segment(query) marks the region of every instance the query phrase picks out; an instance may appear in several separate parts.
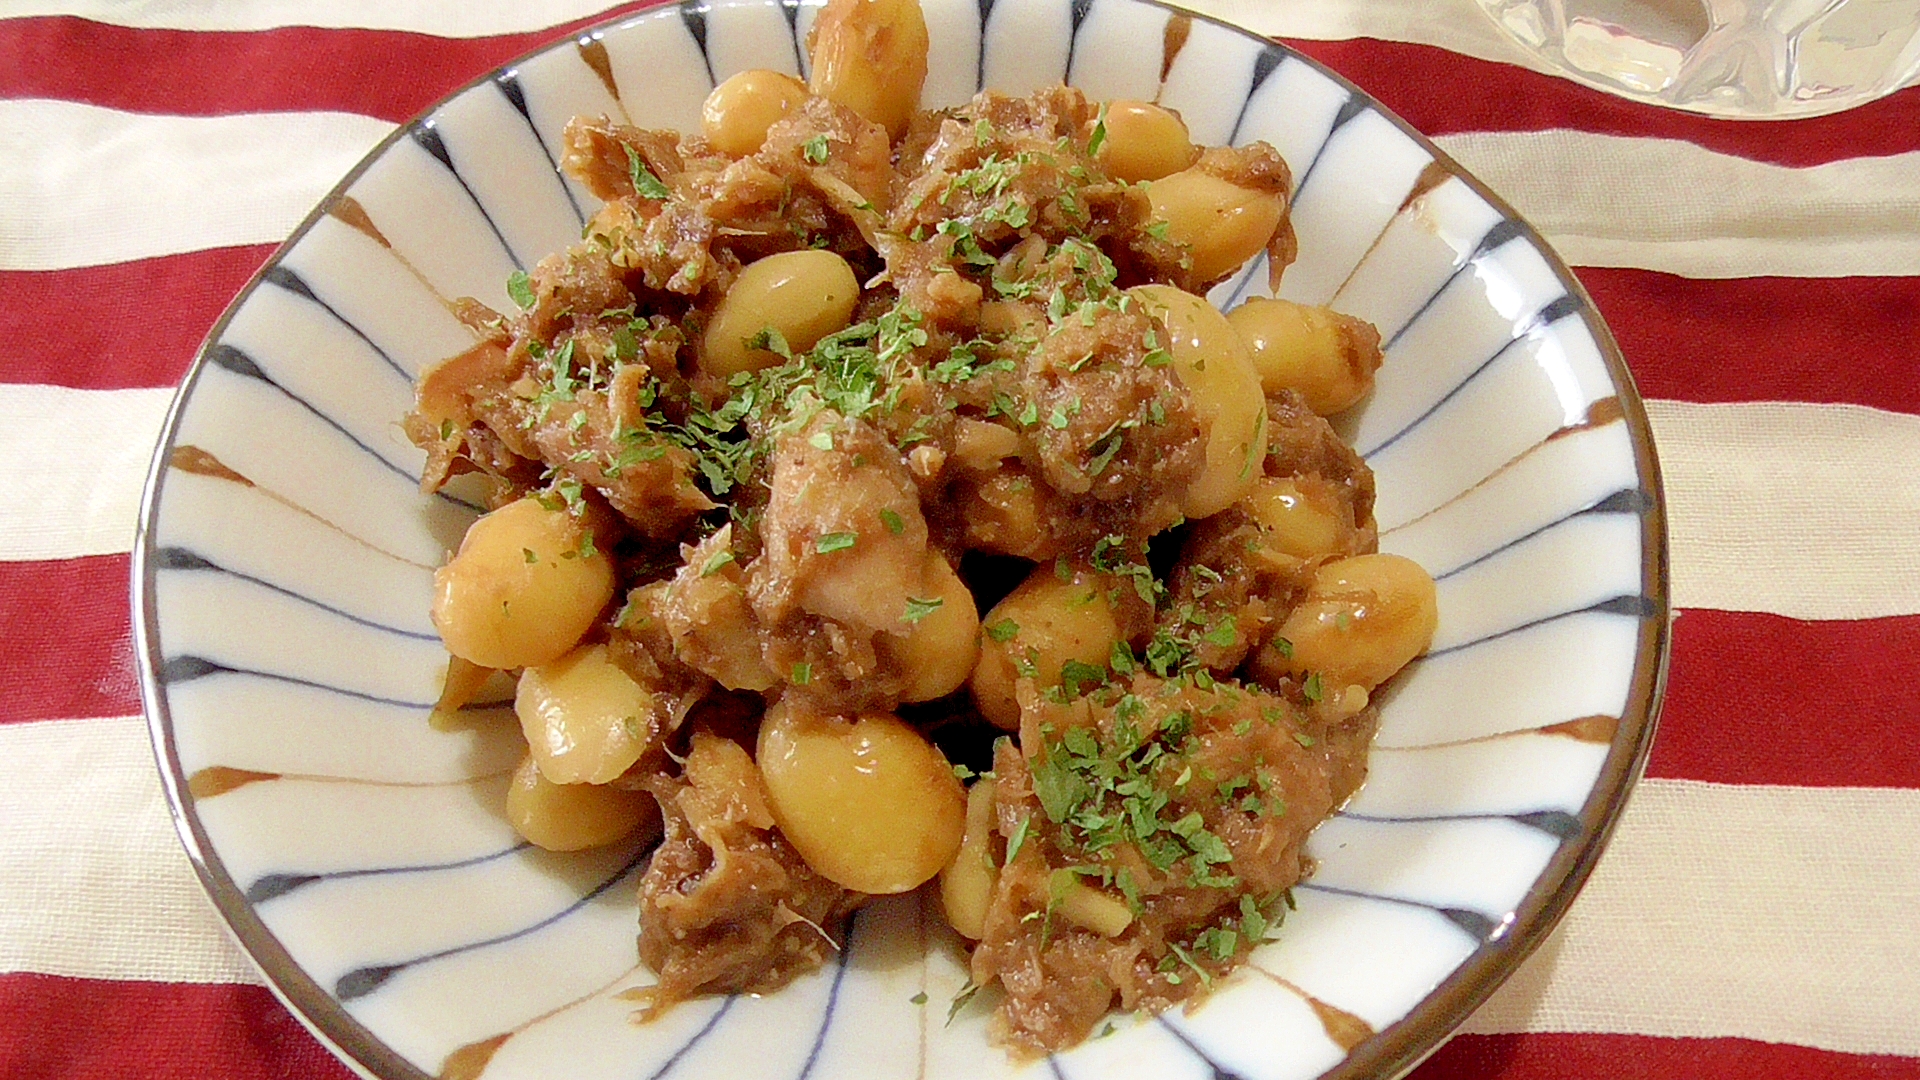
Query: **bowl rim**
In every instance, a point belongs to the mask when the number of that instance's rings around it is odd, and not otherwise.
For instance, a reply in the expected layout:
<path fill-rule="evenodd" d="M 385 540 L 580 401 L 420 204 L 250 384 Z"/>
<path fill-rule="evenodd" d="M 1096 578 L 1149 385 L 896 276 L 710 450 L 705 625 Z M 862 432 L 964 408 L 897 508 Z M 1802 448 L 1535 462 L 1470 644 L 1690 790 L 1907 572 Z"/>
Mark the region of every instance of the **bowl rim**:
<path fill-rule="evenodd" d="M 1641 513 L 1641 611 L 1632 682 L 1603 766 L 1579 812 L 1580 834 L 1562 841 L 1507 920 L 1398 1020 L 1372 1033 L 1318 1080 L 1385 1080 L 1404 1076 L 1446 1043 L 1456 1030 L 1550 935 L 1588 880 L 1645 768 L 1663 703 L 1671 640 L 1669 545 L 1663 480 L 1648 417 L 1624 355 L 1585 287 L 1558 253 L 1516 209 L 1417 129 L 1352 80 L 1282 40 L 1166 0 L 1130 0 L 1254 39 L 1345 89 L 1431 155 L 1433 164 L 1461 182 L 1517 227 L 1579 304 L 1581 319 L 1602 357 L 1632 443 L 1637 479 L 1648 499 Z M 325 194 L 241 287 L 206 334 L 170 403 L 144 482 L 130 565 L 133 641 L 145 718 L 170 816 L 191 864 L 229 933 L 280 1003 L 343 1063 L 372 1080 L 436 1080 L 370 1031 L 290 955 L 232 879 L 200 821 L 174 739 L 172 715 L 162 681 L 153 536 L 166 473 L 185 408 L 217 342 L 265 278 L 376 162 L 452 100 L 570 41 L 581 44 L 669 10 L 703 13 L 713 7 L 757 3 L 795 9 L 819 0 L 641 0 L 621 5 L 481 73 L 439 97 L 382 138 Z M 995 0 L 981 0 L 983 26 Z"/>

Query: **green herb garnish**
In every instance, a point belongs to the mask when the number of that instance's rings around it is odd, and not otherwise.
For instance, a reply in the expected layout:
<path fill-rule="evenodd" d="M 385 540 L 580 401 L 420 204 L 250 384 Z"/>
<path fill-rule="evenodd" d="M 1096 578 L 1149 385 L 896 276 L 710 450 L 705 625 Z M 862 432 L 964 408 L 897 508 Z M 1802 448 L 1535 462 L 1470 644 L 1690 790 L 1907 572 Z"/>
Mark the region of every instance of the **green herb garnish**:
<path fill-rule="evenodd" d="M 1007 842 L 1007 850 L 1005 858 L 1005 865 L 1011 865 L 1023 846 L 1027 837 L 1031 821 L 1031 817 L 1023 817 L 1015 827 Z"/>
<path fill-rule="evenodd" d="M 506 289 L 511 299 L 522 309 L 531 309 L 537 301 L 528 274 L 517 269 L 507 278 Z"/>
<path fill-rule="evenodd" d="M 828 554 L 854 547 L 858 539 L 858 534 L 853 532 L 835 532 L 820 535 L 816 540 L 814 547 L 816 552 L 820 554 Z"/>
<path fill-rule="evenodd" d="M 647 167 L 635 150 L 629 146 L 623 146 L 628 159 L 630 179 L 637 194 L 641 197 L 658 200 L 664 200 L 670 198 L 672 194 L 671 189 Z"/>
<path fill-rule="evenodd" d="M 909 596 L 905 613 L 902 617 L 902 621 L 910 623 L 917 623 L 943 606 L 944 600 L 940 598 L 923 599 Z"/>

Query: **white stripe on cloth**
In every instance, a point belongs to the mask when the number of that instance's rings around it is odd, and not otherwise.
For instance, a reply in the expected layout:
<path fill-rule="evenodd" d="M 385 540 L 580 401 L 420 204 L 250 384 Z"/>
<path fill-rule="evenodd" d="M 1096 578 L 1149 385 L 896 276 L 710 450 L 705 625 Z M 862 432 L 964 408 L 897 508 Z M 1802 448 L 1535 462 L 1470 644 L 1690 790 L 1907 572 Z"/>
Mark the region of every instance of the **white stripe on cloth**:
<path fill-rule="evenodd" d="M 1520 209 L 1574 265 L 1634 267 L 1694 277 L 1920 275 L 1920 152 L 1887 157 L 1848 159 L 1808 168 L 1786 168 L 1713 152 L 1684 141 L 1554 131 L 1447 135 L 1436 142 Z M 302 112 L 204 117 L 153 116 L 50 100 L 0 101 L 0 152 L 11 165 L 0 173 L 0 270 L 51 270 L 283 239 L 314 205 L 393 125 L 382 120 L 341 113 Z M 1675 176 L 1673 185 L 1647 185 L 1648 176 Z"/>
<path fill-rule="evenodd" d="M 1685 141 L 1548 130 L 1531 132 L 1469 133 L 1438 137 L 1434 142 L 1516 207 L 1574 265 L 1640 268 L 1699 278 L 1762 276 L 1833 277 L 1920 274 L 1920 152 L 1840 160 L 1812 167 L 1786 167 L 1718 153 Z"/>
<path fill-rule="evenodd" d="M 531 31 L 592 16 L 613 6 L 602 0 L 544 0 L 538 4 L 514 0 L 470 0 L 457 4 L 426 0 L 208 0 L 17 0 L 8 7 L 12 16 L 73 15 L 100 22 L 138 28 L 214 31 L 252 31 L 287 26 L 397 30 L 448 37 L 471 37 Z M 1511 45 L 1471 0 L 1185 0 L 1184 6 L 1270 35 L 1325 40 L 1363 37 L 1434 45 L 1484 59 L 1521 62 L 1522 51 Z"/>
<path fill-rule="evenodd" d="M 1849 405 L 1773 402 L 1701 405 L 1656 399 L 1647 403 L 1666 484 L 1674 604 L 1678 607 L 1764 612 L 1801 619 L 1861 619 L 1920 612 L 1920 416 Z"/>
<path fill-rule="evenodd" d="M 1465 1031 L 1488 1033 L 1530 1031 L 1627 1033 L 1669 1037 L 1736 1037 L 1862 1054 L 1920 1055 L 1920 935 L 1914 932 L 1914 911 L 1920 908 L 1920 862 L 1911 857 L 1920 828 L 1920 791 L 1861 788 L 1801 788 L 1647 779 L 1636 789 L 1610 848 L 1560 927 L 1510 981 L 1468 1022 Z"/>
<path fill-rule="evenodd" d="M 1782 402 L 1707 405 L 1654 399 L 1647 403 L 1666 483 L 1674 606 L 1769 613 L 1802 619 L 1857 619 L 1920 613 L 1920 545 L 1912 541 L 1920 513 L 1920 417 L 1857 406 Z M 33 514 L 0 515 L 0 561 L 47 560 L 130 551 L 144 478 L 172 392 L 161 389 L 99 391 L 0 383 L 0 455 L 17 465 L 0 475 L 0 505 L 36 508 Z M 115 432 L 114 438 L 73 439 L 74 431 Z"/>
<path fill-rule="evenodd" d="M 103 264 L 207 248 L 281 241 L 356 162 L 395 126 L 387 121 L 350 114 L 318 112 L 189 117 L 136 114 L 65 101 L 20 98 L 0 103 L 0 232 L 0 270 L 47 270 Z"/>
<path fill-rule="evenodd" d="M 1557 70 L 1507 38 L 1474 0 L 1180 0 L 1181 5 L 1269 36 L 1309 40 L 1342 40 L 1362 38 L 1435 46 L 1483 60 L 1510 63 L 1559 76 Z"/>
<path fill-rule="evenodd" d="M 291 26 L 404 31 L 446 37 L 476 37 L 532 31 L 588 17 L 616 6 L 603 0 L 462 0 L 456 4 L 437 0 L 121 0 L 15 0 L 7 5 L 12 17 L 69 15 L 109 24 L 136 28 L 205 31 L 255 31 Z"/>
<path fill-rule="evenodd" d="M 0 561 L 51 560 L 131 551 L 143 483 L 174 391 L 166 389 L 84 390 L 42 385 L 0 384 L 0 453 L 9 464 L 0 474 L 0 505 L 11 509 L 0 516 Z"/>
<path fill-rule="evenodd" d="M 0 726 L 0 761 L 6 761 L 8 781 L 0 787 L 0 972 L 26 971 L 82 978 L 220 983 L 260 981 L 246 959 L 224 933 L 219 918 L 194 875 L 172 825 L 142 718 L 136 717 L 48 721 Z"/>
<path fill-rule="evenodd" d="M 1559 931 L 1469 1023 L 1470 1032 L 1563 1031 L 1762 1039 L 1857 1053 L 1920 1054 L 1920 937 L 1911 933 L 1911 912 L 1920 906 L 1920 863 L 1900 856 L 1920 833 L 1920 791 L 1715 784 L 1649 779 L 1637 789 L 1610 849 Z M 149 981 L 252 982 L 258 979 L 222 931 L 172 832 L 143 723 L 137 718 L 49 721 L 0 727 L 0 753 L 14 779 L 0 790 L 0 970 Z"/>

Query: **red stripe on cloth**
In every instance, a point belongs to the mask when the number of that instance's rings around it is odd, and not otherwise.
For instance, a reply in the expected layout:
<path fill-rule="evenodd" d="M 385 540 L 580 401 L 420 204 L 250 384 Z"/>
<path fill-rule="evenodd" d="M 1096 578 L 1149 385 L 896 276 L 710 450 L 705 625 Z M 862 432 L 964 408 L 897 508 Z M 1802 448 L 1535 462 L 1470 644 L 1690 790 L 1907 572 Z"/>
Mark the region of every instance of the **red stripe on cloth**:
<path fill-rule="evenodd" d="M 0 271 L 0 339 L 10 343 L 2 379 L 7 382 L 55 384 L 82 389 L 124 389 L 173 386 L 181 380 L 202 340 L 231 300 L 274 249 L 270 245 L 212 249 L 108 265 L 50 271 Z"/>
<path fill-rule="evenodd" d="M 1643 270 L 1584 268 L 1577 272 L 1616 336 L 1643 396 L 1708 403 L 1772 400 L 1858 404 L 1920 414 L 1920 277 L 1691 279 Z"/>
<path fill-rule="evenodd" d="M 262 986 L 173 984 L 82 979 L 17 972 L 0 976 L 0 1073 L 13 1080 L 205 1080 L 351 1080 L 354 1074 L 311 1036 Z"/>
<path fill-rule="evenodd" d="M 654 0 L 610 6 L 604 14 L 532 32 L 474 38 L 450 38 L 400 31 L 288 27 L 248 32 L 141 29 L 105 24 L 69 16 L 29 17 L 0 21 L 0 97 L 60 98 L 128 111 L 196 115 L 254 112 L 326 110 L 356 113 L 399 122 L 411 118 L 462 84 L 533 49 L 607 18 L 653 5 Z"/>
<path fill-rule="evenodd" d="M 43 562 L 0 562 L 0 641 L 7 642 L 7 661 L 0 665 L 0 723 L 137 714 L 141 710 L 131 637 L 129 555 L 112 555 Z"/>
<path fill-rule="evenodd" d="M 1886 740 L 1887 718 L 1920 715 L 1920 616 L 1851 621 L 1802 621 L 1769 614 L 1692 609 L 1674 623 L 1672 665 L 1662 722 L 1648 768 L 1648 775 L 1731 783 L 1920 788 L 1920 740 Z M 44 563 L 0 563 L 0 638 L 11 645 L 10 663 L 0 668 L 0 722 L 132 714 L 140 709 L 130 636 L 127 556 L 103 556 Z"/>
<path fill-rule="evenodd" d="M 1512 65 L 1475 59 L 1432 46 L 1363 39 L 1340 41 L 1287 41 L 1292 46 L 1340 71 L 1428 136 L 1477 131 L 1525 131 L 1569 127 L 1594 133 L 1685 140 L 1716 151 L 1780 165 L 1808 166 L 1850 157 L 1877 156 L 1920 150 L 1920 87 L 1909 88 L 1859 108 L 1823 117 L 1774 122 L 1721 120 L 1633 103 L 1564 79 Z"/>
<path fill-rule="evenodd" d="M 1578 273 L 1617 337 L 1644 396 L 1703 402 L 1782 400 L 1853 403 L 1920 414 L 1920 321 L 1920 277 L 1693 279 L 1634 269 L 1582 268 Z M 207 250 L 117 264 L 55 271 L 0 271 L 0 339 L 14 344 L 4 379 L 98 389 L 172 386 L 179 381 L 208 329 L 273 248 L 251 246 Z"/>
<path fill-rule="evenodd" d="M 1881 1055 L 1860 1055 L 1736 1038 L 1685 1039 L 1623 1034 L 1538 1033 L 1457 1036 L 1410 1075 L 1407 1080 L 1600 1080 L 1749 1080 L 1766 1077 L 1800 1080 L 1920 1080 L 1920 1059 Z"/>
<path fill-rule="evenodd" d="M 1731 783 L 1920 788 L 1920 739 L 1890 737 L 1920 713 L 1920 616 L 1847 621 L 1802 621 L 1769 614 L 1692 609 L 1682 612 L 1673 629 L 1671 667 L 1664 710 L 1647 769 L 1647 775 Z"/>
<path fill-rule="evenodd" d="M 538 31 L 478 38 L 445 38 L 411 32 L 293 27 L 247 32 L 138 29 L 97 23 L 68 15 L 0 20 L 0 97 L 53 97 L 133 111 L 200 114 L 330 109 L 404 121 L 468 80 L 533 48 L 615 15 L 652 6 L 651 0 L 610 7 L 604 14 Z M 1288 42 L 1347 75 L 1427 134 L 1568 127 L 1608 134 L 1683 139 L 1726 153 L 1786 165 L 1812 165 L 1847 157 L 1884 155 L 1920 149 L 1920 87 L 1832 116 L 1774 123 L 1722 121 L 1628 102 L 1556 77 L 1417 44 L 1358 39 Z"/>

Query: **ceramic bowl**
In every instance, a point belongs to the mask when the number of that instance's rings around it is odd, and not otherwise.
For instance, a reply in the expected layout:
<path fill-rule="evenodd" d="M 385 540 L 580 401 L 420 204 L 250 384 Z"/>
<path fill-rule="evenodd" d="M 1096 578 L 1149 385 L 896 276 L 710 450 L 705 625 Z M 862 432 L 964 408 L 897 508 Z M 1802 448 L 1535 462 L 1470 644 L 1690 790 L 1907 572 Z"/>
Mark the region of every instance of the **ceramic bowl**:
<path fill-rule="evenodd" d="M 713 82 L 748 67 L 799 71 L 812 3 L 716 0 L 656 8 L 537 52 L 468 86 L 386 140 L 316 209 L 221 318 L 178 395 L 149 482 L 133 569 L 146 707 L 181 836 L 214 902 L 275 991 L 314 1032 L 361 1072 L 381 1078 L 860 1078 L 1389 1077 L 1426 1054 L 1542 940 L 1597 858 L 1649 745 L 1662 677 L 1668 609 L 1661 493 L 1646 421 L 1616 347 L 1577 280 L 1507 206 L 1363 92 L 1281 45 L 1143 0 L 925 0 L 933 48 L 923 105 L 957 105 L 983 86 L 1017 94 L 1063 79 L 1097 98 L 1156 99 L 1180 112 L 1201 144 L 1269 141 L 1293 167 L 1300 252 L 1280 295 L 1370 318 L 1387 342 L 1376 393 L 1344 422 L 1378 477 L 1381 548 L 1414 557 L 1438 579 L 1440 623 L 1432 648 L 1386 694 L 1366 787 L 1310 841 L 1317 864 L 1279 938 L 1197 1007 L 1139 1020 L 1049 1060 L 1018 1065 L 986 1041 L 985 1008 L 948 1009 L 966 974 L 937 920 L 913 896 L 877 902 L 855 917 L 839 961 L 773 995 L 699 999 L 639 1025 L 623 992 L 650 980 L 636 959 L 638 849 L 550 855 L 519 842 L 501 813 L 506 774 L 522 751 L 507 709 L 470 709 L 459 731 L 427 725 L 447 660 L 428 618 L 430 577 L 477 511 L 457 496 L 418 493 L 422 457 L 397 426 L 421 371 L 472 344 L 444 301 L 468 295 L 507 311 L 506 278 L 575 240 L 595 200 L 555 170 L 562 124 L 580 112 L 689 131 Z M 1214 291 L 1223 308 L 1265 288 L 1258 264 Z"/>

